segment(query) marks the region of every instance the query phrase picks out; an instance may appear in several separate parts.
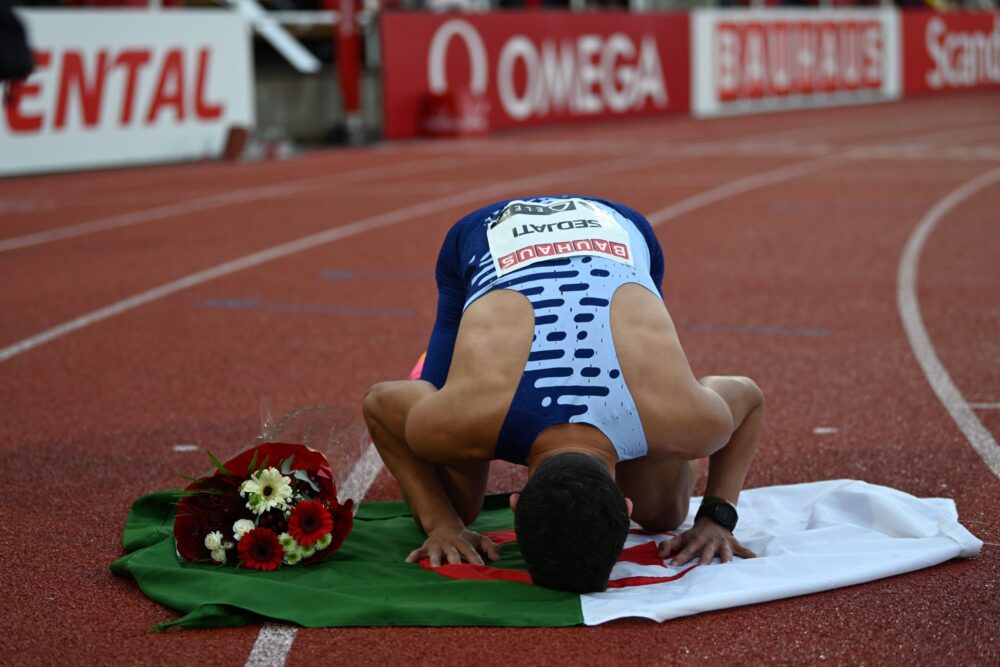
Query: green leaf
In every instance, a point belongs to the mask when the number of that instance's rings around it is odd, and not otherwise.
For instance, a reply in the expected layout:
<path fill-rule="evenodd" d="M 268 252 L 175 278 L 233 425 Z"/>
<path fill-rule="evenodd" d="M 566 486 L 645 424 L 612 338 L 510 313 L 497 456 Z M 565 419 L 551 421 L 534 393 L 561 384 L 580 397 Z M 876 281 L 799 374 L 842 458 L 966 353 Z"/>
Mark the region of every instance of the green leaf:
<path fill-rule="evenodd" d="M 301 470 L 296 470 L 291 473 L 294 478 L 306 483 L 314 491 L 319 493 L 320 489 L 316 483 L 311 479 L 305 471 Z"/>
<path fill-rule="evenodd" d="M 206 495 L 225 495 L 225 490 L 214 488 L 206 488 L 208 489 L 186 490 L 179 490 L 175 492 L 178 497 L 187 497 L 205 494 Z"/>
<path fill-rule="evenodd" d="M 253 455 L 249 464 L 248 469 L 251 474 L 256 471 L 255 465 L 257 460 L 258 453 L 256 450 Z"/>
<path fill-rule="evenodd" d="M 226 468 L 222 462 L 218 459 L 209 451 L 207 451 L 207 454 L 214 467 L 221 473 L 225 476 L 229 478 L 236 478 Z"/>

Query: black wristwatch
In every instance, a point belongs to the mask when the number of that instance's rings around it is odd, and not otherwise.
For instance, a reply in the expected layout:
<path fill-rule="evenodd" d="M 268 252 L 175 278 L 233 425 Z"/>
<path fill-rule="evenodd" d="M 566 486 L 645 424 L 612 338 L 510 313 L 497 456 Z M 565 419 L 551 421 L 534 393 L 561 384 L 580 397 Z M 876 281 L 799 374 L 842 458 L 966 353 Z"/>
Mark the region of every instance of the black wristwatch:
<path fill-rule="evenodd" d="M 738 515 L 734 506 L 722 499 L 706 495 L 695 517 L 696 520 L 703 517 L 707 517 L 716 523 L 732 532 L 736 527 L 738 520 Z"/>

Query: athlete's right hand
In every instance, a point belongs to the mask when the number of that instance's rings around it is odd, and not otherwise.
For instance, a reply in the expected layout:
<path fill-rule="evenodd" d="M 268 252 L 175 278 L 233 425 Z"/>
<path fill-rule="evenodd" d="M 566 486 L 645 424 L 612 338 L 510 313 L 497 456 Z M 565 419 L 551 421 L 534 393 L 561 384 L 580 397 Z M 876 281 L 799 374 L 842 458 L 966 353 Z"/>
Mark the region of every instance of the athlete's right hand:
<path fill-rule="evenodd" d="M 436 567 L 445 562 L 452 564 L 458 564 L 462 562 L 479 565 L 485 564 L 480 553 L 492 560 L 498 560 L 500 553 L 500 548 L 490 538 L 465 528 L 461 529 L 446 528 L 432 531 L 420 548 L 414 550 L 407 556 L 406 561 L 412 563 L 428 558 L 432 567 Z"/>

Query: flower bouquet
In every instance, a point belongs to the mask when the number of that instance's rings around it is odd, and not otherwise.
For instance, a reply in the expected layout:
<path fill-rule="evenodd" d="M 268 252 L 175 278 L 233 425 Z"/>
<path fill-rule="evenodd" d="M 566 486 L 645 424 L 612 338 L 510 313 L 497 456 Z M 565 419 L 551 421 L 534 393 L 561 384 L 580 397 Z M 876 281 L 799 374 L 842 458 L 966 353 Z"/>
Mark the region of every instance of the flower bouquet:
<path fill-rule="evenodd" d="M 178 555 L 187 560 L 220 564 L 233 563 L 251 569 L 270 571 L 283 566 L 309 565 L 326 559 L 340 548 L 353 526 L 352 500 L 338 501 L 331 468 L 322 454 L 304 445 L 268 442 L 253 447 L 224 464 L 208 453 L 216 470 L 211 476 L 191 480 L 179 503 L 174 528 Z"/>

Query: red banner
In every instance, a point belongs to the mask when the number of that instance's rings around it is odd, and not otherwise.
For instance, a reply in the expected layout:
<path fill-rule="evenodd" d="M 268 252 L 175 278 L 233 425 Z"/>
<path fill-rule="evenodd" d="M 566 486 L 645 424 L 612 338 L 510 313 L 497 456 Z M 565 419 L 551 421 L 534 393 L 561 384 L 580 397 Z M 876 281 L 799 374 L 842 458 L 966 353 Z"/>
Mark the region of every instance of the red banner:
<path fill-rule="evenodd" d="M 904 90 L 906 94 L 986 88 L 1000 86 L 1000 13 L 942 13 L 919 11 L 903 13 L 904 51 Z"/>
<path fill-rule="evenodd" d="M 490 127 L 498 128 L 552 122 L 688 111 L 689 107 L 689 32 L 687 15 L 636 15 L 614 12 L 576 14 L 544 11 L 516 11 L 474 15 L 440 15 L 390 12 L 381 16 L 385 118 L 384 133 L 387 138 L 410 137 L 422 133 L 421 118 L 428 100 L 450 94 L 479 98 Z"/>

